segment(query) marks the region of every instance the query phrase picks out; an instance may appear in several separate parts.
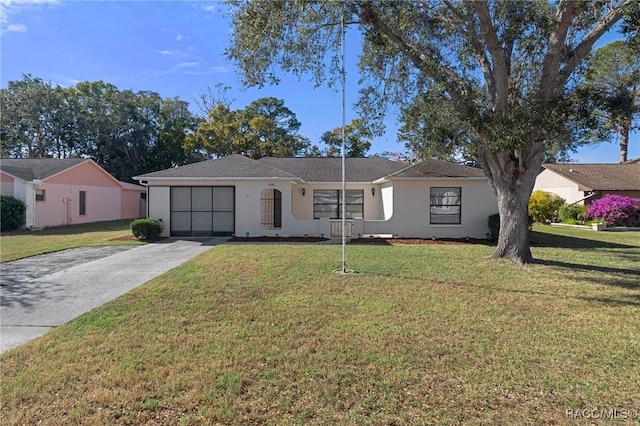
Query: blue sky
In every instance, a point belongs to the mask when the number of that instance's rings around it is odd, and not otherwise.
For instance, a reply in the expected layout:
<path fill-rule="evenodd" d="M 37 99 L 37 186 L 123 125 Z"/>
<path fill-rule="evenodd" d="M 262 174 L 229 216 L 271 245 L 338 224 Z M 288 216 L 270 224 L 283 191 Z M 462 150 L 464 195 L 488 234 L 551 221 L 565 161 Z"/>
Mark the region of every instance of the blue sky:
<path fill-rule="evenodd" d="M 308 82 L 284 74 L 280 86 L 243 89 L 233 65 L 222 56 L 231 30 L 225 15 L 225 6 L 221 2 L 151 1 L 65 1 L 43 0 L 0 0 L 1 35 L 0 46 L 0 83 L 2 87 L 28 73 L 54 84 L 70 86 L 82 81 L 106 81 L 123 89 L 155 91 L 164 97 L 178 97 L 190 103 L 193 110 L 199 112 L 194 100 L 209 87 L 213 89 L 218 83 L 232 88 L 226 96 L 233 101 L 232 108 L 242 108 L 257 98 L 271 96 L 283 99 L 302 124 L 299 132 L 321 146 L 319 139 L 322 133 L 341 125 L 341 94 L 326 88 L 315 88 Z M 347 43 L 347 122 L 358 117 L 350 106 L 356 102 L 358 77 L 355 67 L 359 46 Z M 573 158 L 579 162 L 618 162 L 618 143 L 610 143 L 582 148 Z M 404 145 L 396 141 L 397 126 L 395 117 L 390 115 L 387 120 L 387 133 L 374 141 L 371 153 L 386 151 L 404 151 Z M 630 141 L 629 158 L 640 158 L 640 135 L 635 133 Z"/>

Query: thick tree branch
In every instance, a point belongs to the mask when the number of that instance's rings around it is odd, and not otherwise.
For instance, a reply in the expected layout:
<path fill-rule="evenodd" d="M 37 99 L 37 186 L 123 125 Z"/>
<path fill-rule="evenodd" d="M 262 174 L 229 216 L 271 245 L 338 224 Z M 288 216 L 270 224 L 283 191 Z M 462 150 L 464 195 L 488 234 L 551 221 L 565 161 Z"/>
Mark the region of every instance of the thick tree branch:
<path fill-rule="evenodd" d="M 473 1 L 472 5 L 479 19 L 483 39 L 491 56 L 495 87 L 495 101 L 494 108 L 499 111 L 505 110 L 508 104 L 509 83 L 510 71 L 507 67 L 507 62 L 505 59 L 505 53 L 500 44 L 495 27 L 492 22 L 487 2 L 483 1 Z"/>
<path fill-rule="evenodd" d="M 624 11 L 628 5 L 637 0 L 625 0 L 620 6 L 611 9 L 607 15 L 601 18 L 598 22 L 576 47 L 568 53 L 568 59 L 559 71 L 558 76 L 558 81 L 553 94 L 554 98 L 561 93 L 562 89 L 575 69 L 579 64 L 590 52 L 595 42 L 617 22 L 624 15 Z"/>
<path fill-rule="evenodd" d="M 496 94 L 495 85 L 495 79 L 491 63 L 476 31 L 473 25 L 473 20 L 468 11 L 464 16 L 449 0 L 444 0 L 444 2 L 447 7 L 458 19 L 462 26 L 463 31 L 462 33 L 471 44 L 475 53 L 476 58 L 480 64 L 487 86 L 488 91 L 494 103 Z M 467 28 L 463 28 L 465 24 Z"/>
<path fill-rule="evenodd" d="M 453 93 L 460 99 L 464 98 L 470 91 L 467 82 L 461 78 L 449 68 L 430 58 L 416 47 L 392 30 L 373 8 L 369 2 L 361 1 L 357 3 L 362 11 L 363 21 L 377 28 L 384 34 L 411 60 L 416 67 L 424 72 L 439 83 L 443 84 L 447 89 Z"/>
<path fill-rule="evenodd" d="M 575 15 L 576 11 L 575 3 L 570 0 L 561 0 L 558 4 L 556 12 L 555 24 L 549 39 L 547 54 L 544 61 L 540 86 L 542 100 L 549 101 L 553 99 L 556 88 L 559 86 L 558 73 L 563 57 L 563 52 L 568 30 Z"/>

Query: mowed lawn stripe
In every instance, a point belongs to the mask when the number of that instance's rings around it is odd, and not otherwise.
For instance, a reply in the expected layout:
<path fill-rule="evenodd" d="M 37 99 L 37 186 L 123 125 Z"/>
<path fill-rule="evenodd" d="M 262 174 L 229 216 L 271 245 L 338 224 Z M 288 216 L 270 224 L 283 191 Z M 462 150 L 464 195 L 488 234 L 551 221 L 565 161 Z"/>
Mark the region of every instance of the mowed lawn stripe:
<path fill-rule="evenodd" d="M 531 235 L 538 263 L 520 270 L 507 262 L 487 258 L 493 248 L 482 245 L 349 245 L 348 264 L 358 272 L 344 277 L 331 272 L 341 262 L 339 245 L 221 245 L 122 297 L 2 356 L 2 424 L 17 424 L 313 424 L 574 424 L 565 414 L 567 409 L 619 408 L 636 410 L 640 405 L 640 292 L 637 268 L 640 244 L 628 235 L 598 237 L 597 233 L 572 230 L 567 236 L 545 227 Z"/>

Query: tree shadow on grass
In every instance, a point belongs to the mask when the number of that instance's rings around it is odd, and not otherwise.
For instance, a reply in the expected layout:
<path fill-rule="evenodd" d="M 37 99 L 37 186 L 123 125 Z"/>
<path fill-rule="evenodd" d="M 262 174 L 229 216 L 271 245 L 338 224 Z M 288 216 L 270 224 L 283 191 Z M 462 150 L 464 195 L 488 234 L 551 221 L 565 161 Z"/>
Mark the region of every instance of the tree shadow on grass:
<path fill-rule="evenodd" d="M 532 231 L 530 235 L 530 241 L 532 246 L 537 247 L 551 247 L 558 248 L 581 249 L 620 249 L 631 248 L 638 249 L 638 246 L 616 243 L 609 242 L 592 239 L 550 234 Z"/>
<path fill-rule="evenodd" d="M 595 302 L 612 307 L 622 307 L 627 306 L 636 307 L 640 308 L 640 295 L 627 295 L 624 300 L 617 299 L 613 298 L 597 297 L 579 297 L 579 299 L 584 300 L 590 302 Z"/>
<path fill-rule="evenodd" d="M 581 279 L 598 284 L 620 287 L 628 289 L 636 289 L 640 290 L 640 269 L 631 269 L 584 264 L 567 262 L 555 260 L 534 259 L 533 264 L 568 269 L 572 271 L 595 272 L 610 275 L 608 276 L 593 276 L 592 274 L 581 276 Z M 609 276 L 614 274 L 615 277 Z"/>

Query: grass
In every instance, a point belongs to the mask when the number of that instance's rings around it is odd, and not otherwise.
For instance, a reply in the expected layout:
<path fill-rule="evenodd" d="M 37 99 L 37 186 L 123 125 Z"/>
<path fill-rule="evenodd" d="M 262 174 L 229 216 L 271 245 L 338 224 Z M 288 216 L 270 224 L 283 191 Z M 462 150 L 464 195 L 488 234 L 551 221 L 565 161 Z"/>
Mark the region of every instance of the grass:
<path fill-rule="evenodd" d="M 2 374 L 0 424 L 340 424 L 344 425 L 437 424 L 575 424 L 565 410 L 640 409 L 640 233 L 609 233 L 536 226 L 532 235 L 535 264 L 519 270 L 508 262 L 486 258 L 493 248 L 481 245 L 353 245 L 348 248 L 349 265 L 358 272 L 344 277 L 330 272 L 340 263 L 340 245 L 221 245 L 116 300 L 1 356 Z M 602 419 L 589 419 L 589 424 L 610 423 Z"/>
<path fill-rule="evenodd" d="M 130 229 L 130 220 L 120 220 L 46 228 L 38 231 L 23 231 L 4 233 L 0 238 L 0 263 L 41 254 L 49 253 L 71 248 L 94 246 L 134 244 L 142 244 L 135 240 L 127 239 L 132 236 Z"/>

